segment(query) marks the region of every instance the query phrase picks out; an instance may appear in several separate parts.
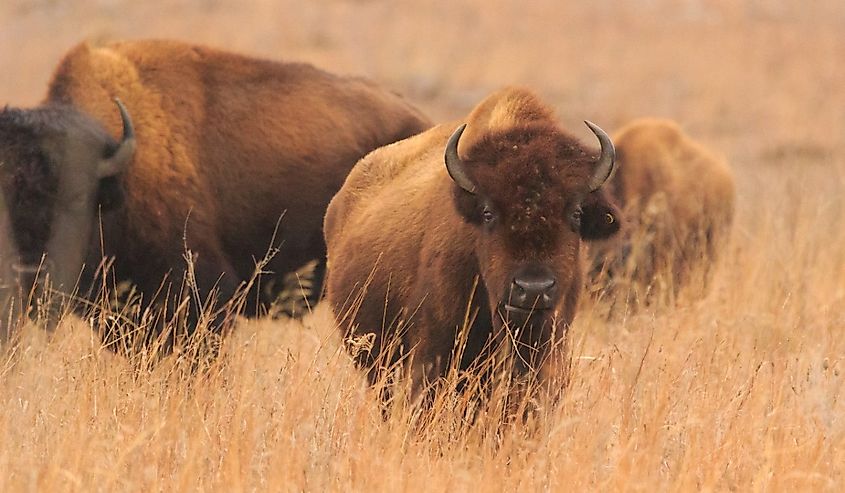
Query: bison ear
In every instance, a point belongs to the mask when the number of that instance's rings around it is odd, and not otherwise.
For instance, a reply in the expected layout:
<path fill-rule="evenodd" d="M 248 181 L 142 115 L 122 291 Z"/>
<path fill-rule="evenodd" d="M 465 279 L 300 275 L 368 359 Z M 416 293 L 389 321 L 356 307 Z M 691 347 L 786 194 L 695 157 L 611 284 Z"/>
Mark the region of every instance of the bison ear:
<path fill-rule="evenodd" d="M 580 234 L 583 239 L 588 241 L 605 239 L 617 233 L 621 227 L 621 215 L 619 209 L 611 202 L 603 191 L 596 191 L 587 195 L 581 206 L 582 211 L 580 229 Z"/>
<path fill-rule="evenodd" d="M 134 155 L 136 145 L 134 129 L 131 119 L 125 107 L 119 99 L 115 98 L 115 102 L 118 107 L 122 121 L 123 127 L 123 136 L 120 142 L 114 150 L 99 163 L 97 172 L 100 178 L 112 177 L 125 170 Z"/>

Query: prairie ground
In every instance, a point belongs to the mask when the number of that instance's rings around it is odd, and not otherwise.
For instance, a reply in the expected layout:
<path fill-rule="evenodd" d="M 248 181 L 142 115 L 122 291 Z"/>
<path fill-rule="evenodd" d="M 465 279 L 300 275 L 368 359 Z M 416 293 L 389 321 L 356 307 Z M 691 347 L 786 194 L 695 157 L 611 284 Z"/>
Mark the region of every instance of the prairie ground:
<path fill-rule="evenodd" d="M 437 423 L 419 430 L 401 412 L 384 420 L 375 398 L 347 357 L 328 311 L 322 306 L 302 321 L 244 320 L 226 342 L 221 359 L 206 376 L 186 376 L 167 363 L 139 371 L 135 363 L 101 348 L 85 320 L 69 321 L 50 339 L 37 327 L 26 327 L 16 345 L 0 350 L 0 491 L 297 491 L 466 491 L 653 490 L 840 490 L 845 482 L 845 198 L 845 4 L 837 0 L 756 2 L 752 0 L 597 2 L 496 0 L 434 1 L 323 0 L 314 2 L 185 0 L 164 3 L 115 0 L 7 0 L 0 4 L 0 104 L 37 104 L 62 53 L 82 39 L 165 37 L 200 42 L 272 58 L 309 61 L 333 71 L 367 75 L 407 95 L 437 120 L 462 116 L 487 93 L 508 83 L 529 86 L 554 105 L 565 125 L 587 138 L 581 119 L 591 119 L 610 131 L 639 116 L 664 116 L 678 120 L 689 133 L 728 158 L 737 177 L 738 207 L 734 231 L 706 296 L 682 299 L 674 308 L 643 309 L 608 321 L 595 306 L 585 302 L 570 333 L 574 370 L 562 402 L 533 421 L 494 432 L 484 419 L 469 429 L 446 409 Z"/>

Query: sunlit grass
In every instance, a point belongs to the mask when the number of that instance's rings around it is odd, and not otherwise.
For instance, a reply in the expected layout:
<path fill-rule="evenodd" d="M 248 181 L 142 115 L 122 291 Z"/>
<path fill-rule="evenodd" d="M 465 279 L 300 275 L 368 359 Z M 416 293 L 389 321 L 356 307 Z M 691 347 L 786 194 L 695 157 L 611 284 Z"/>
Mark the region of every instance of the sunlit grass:
<path fill-rule="evenodd" d="M 770 190 L 785 198 L 780 206 L 758 205 L 759 222 L 739 223 L 706 296 L 678 300 L 675 306 L 640 309 L 608 320 L 602 308 L 585 300 L 570 334 L 572 362 L 571 382 L 558 403 L 545 406 L 526 421 L 501 421 L 501 393 L 481 405 L 456 392 L 440 392 L 427 418 L 412 406 L 396 405 L 386 412 L 341 345 L 341 335 L 324 305 L 300 322 L 288 320 L 241 320 L 223 344 L 220 357 L 198 372 L 178 354 L 151 365 L 143 354 L 124 357 L 103 349 L 90 322 L 69 318 L 52 337 L 35 325 L 24 326 L 15 345 L 4 349 L 0 370 L 0 490 L 229 490 L 239 489 L 394 490 L 632 488 L 738 488 L 763 487 L 810 489 L 830 488 L 841 482 L 845 457 L 845 405 L 842 400 L 845 345 L 845 291 L 841 283 L 845 254 L 831 246 L 845 241 L 842 199 L 806 194 L 807 187 L 823 186 L 811 180 L 799 187 L 772 178 Z"/>

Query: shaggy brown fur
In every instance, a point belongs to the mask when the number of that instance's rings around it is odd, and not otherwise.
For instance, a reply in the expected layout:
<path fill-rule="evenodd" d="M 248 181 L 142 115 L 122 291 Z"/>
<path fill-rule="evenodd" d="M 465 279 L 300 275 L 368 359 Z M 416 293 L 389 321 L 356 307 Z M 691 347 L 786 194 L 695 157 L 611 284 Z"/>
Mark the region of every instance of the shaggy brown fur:
<path fill-rule="evenodd" d="M 527 90 L 509 88 L 489 96 L 465 119 L 468 125 L 457 149 L 479 191 L 474 196 L 453 183 L 444 164 L 444 148 L 457 123 L 440 125 L 424 133 L 374 151 L 357 164 L 329 206 L 324 227 L 328 249 L 327 297 L 359 363 L 370 369 L 369 378 L 375 383 L 381 369 L 378 365 L 397 361 L 413 350 L 413 364 L 405 362 L 416 391 L 446 372 L 467 314 L 471 314 L 466 346 L 458 366 L 468 370 L 510 335 L 524 364 L 519 373 L 536 366 L 563 337 L 574 316 L 581 280 L 579 248 L 582 237 L 605 237 L 614 233 L 619 223 L 608 224 L 606 214 L 617 212 L 601 190 L 586 195 L 585 189 L 598 154 L 559 128 L 549 109 Z M 558 287 L 553 310 L 530 314 L 518 321 L 502 312 L 515 271 L 526 266 L 547 268 L 555 274 Z M 402 346 L 395 354 L 384 355 L 386 341 L 398 338 Z M 573 212 L 582 209 L 580 228 Z M 484 222 L 485 210 L 496 219 Z M 362 351 L 361 342 L 373 343 Z"/>
<path fill-rule="evenodd" d="M 610 240 L 589 246 L 592 265 L 592 290 L 602 292 L 614 285 L 632 282 L 633 295 L 648 300 L 650 294 L 672 295 L 689 282 L 691 274 L 701 274 L 706 281 L 708 272 L 728 236 L 734 213 L 735 191 L 733 173 L 725 161 L 685 134 L 674 121 L 645 118 L 630 123 L 614 135 L 620 167 L 609 187 L 624 212 L 627 227 L 624 233 Z"/>
<path fill-rule="evenodd" d="M 149 299 L 158 289 L 164 275 L 180 280 L 185 269 L 184 246 L 194 253 L 200 296 L 206 296 L 215 285 L 224 301 L 234 294 L 239 284 L 253 274 L 256 260 L 265 256 L 271 246 L 280 248 L 267 267 L 273 278 L 288 273 L 312 259 L 325 257 L 321 220 L 327 204 L 357 160 L 371 150 L 430 128 L 428 119 L 400 97 L 364 79 L 332 75 L 309 65 L 260 60 L 205 47 L 167 41 L 112 42 L 104 46 L 78 45 L 67 54 L 55 72 L 44 107 L 66 112 L 78 111 L 102 123 L 111 135 L 120 136 L 121 121 L 112 99 L 120 97 L 131 115 L 137 136 L 137 150 L 125 173 L 101 181 L 97 203 L 105 209 L 102 218 L 102 250 L 99 237 L 94 239 L 85 267 L 97 267 L 103 255 L 115 257 L 114 272 L 118 279 L 131 279 Z M 22 153 L 46 153 L 43 143 L 33 136 L 21 139 Z M 43 245 L 19 245 L 21 255 L 42 255 Z M 28 228 L 50 227 L 41 219 L 31 226 L 15 224 L 16 235 L 25 236 Z M 19 125 L 20 131 L 37 132 L 32 125 Z M 90 271 L 83 278 L 83 288 L 93 280 Z M 34 166 L 28 158 L 13 165 Z M 55 153 L 44 161 L 58 161 Z M 18 145 L 4 139 L 2 146 Z M 13 194 L 16 186 L 6 185 Z"/>

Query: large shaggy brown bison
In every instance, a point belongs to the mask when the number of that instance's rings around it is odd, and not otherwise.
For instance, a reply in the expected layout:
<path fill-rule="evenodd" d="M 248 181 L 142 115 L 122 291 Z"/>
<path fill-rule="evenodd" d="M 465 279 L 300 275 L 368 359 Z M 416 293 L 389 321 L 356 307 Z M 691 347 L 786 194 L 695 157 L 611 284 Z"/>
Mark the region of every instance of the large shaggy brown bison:
<path fill-rule="evenodd" d="M 591 289 L 605 294 L 620 295 L 619 288 L 627 285 L 630 294 L 644 302 L 653 299 L 655 294 L 673 296 L 696 276 L 701 282 L 706 281 L 710 268 L 728 236 L 734 213 L 735 190 L 732 172 L 725 161 L 685 134 L 675 122 L 662 119 L 643 118 L 631 122 L 614 135 L 620 169 L 607 186 L 623 210 L 626 227 L 623 233 L 607 241 L 590 245 L 592 281 Z"/>
<path fill-rule="evenodd" d="M 484 99 L 461 124 L 443 124 L 419 135 L 372 152 L 357 164 L 327 210 L 324 228 L 328 250 L 327 297 L 358 363 L 368 368 L 371 382 L 376 382 L 383 366 L 402 360 L 416 394 L 447 371 L 451 364 L 469 370 L 503 344 L 509 344 L 516 356 L 515 376 L 538 368 L 551 349 L 559 346 L 574 315 L 581 287 L 580 240 L 604 238 L 617 231 L 616 211 L 601 187 L 614 170 L 614 149 L 610 138 L 597 126 L 587 123 L 602 147 L 599 154 L 559 127 L 551 110 L 529 91 L 509 87 Z M 396 352 L 385 354 L 392 339 L 397 341 Z M 465 342 L 462 353 L 454 352 Z"/>
<path fill-rule="evenodd" d="M 261 282 L 286 274 L 312 259 L 325 258 L 321 223 L 326 206 L 358 159 L 374 149 L 429 128 L 429 120 L 402 98 L 365 79 L 332 75 L 309 65 L 261 60 L 204 47 L 166 41 L 143 41 L 77 46 L 66 55 L 54 74 L 46 100 L 34 109 L 6 108 L 0 115 L 0 181 L 8 204 L 16 255 L 2 260 L 23 267 L 23 287 L 48 280 L 55 292 L 70 293 L 76 285 L 82 295 L 96 291 L 97 267 L 110 258 L 113 280 L 131 280 L 147 301 L 167 299 L 165 277 L 179 284 L 190 269 L 190 292 L 199 304 L 215 290 L 222 302 L 230 299 L 271 249 L 277 249 Z M 256 294 L 246 299 L 267 303 Z"/>

